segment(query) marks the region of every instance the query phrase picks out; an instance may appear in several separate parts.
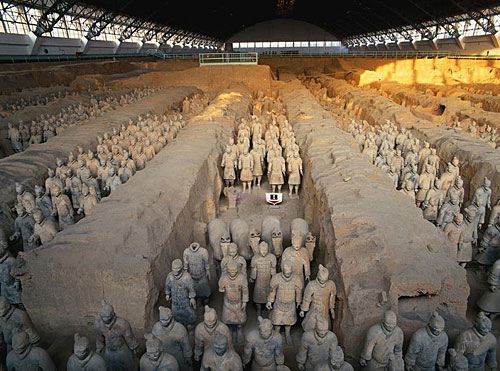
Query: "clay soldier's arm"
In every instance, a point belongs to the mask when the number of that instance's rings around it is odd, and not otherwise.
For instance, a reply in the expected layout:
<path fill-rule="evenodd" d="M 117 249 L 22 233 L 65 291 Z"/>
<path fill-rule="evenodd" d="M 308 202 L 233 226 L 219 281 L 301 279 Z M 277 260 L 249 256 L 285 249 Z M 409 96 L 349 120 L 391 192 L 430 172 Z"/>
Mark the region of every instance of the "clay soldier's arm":
<path fill-rule="evenodd" d="M 166 301 L 170 301 L 171 297 L 170 277 L 171 276 L 167 276 L 165 288 Z"/>
<path fill-rule="evenodd" d="M 276 295 L 277 290 L 277 286 L 275 280 L 273 279 L 271 279 L 271 284 L 270 282 L 271 289 L 269 293 L 267 302 L 266 307 L 267 309 L 271 310 L 272 308 L 272 304 L 274 303 Z"/>
<path fill-rule="evenodd" d="M 276 337 L 276 342 L 274 350 L 274 356 L 276 365 L 283 365 L 284 363 L 284 356 L 283 349 L 282 340 L 281 336 L 277 336 L 279 337 Z"/>
<path fill-rule="evenodd" d="M 271 277 L 275 275 L 276 273 L 276 269 L 277 263 L 276 256 L 272 254 L 268 254 L 270 255 L 272 260 L 271 261 Z"/>
<path fill-rule="evenodd" d="M 221 165 L 222 169 L 223 168 L 226 166 L 225 163 L 225 157 L 226 159 L 225 153 L 222 158 Z"/>
<path fill-rule="evenodd" d="M 210 282 L 210 264 L 209 259 L 208 252 L 206 249 L 203 253 L 203 261 L 207 277 Z"/>
<path fill-rule="evenodd" d="M 302 336 L 300 348 L 296 356 L 296 360 L 298 365 L 299 370 L 305 370 L 305 365 L 307 361 L 308 357 L 308 353 L 309 347 L 305 340 L 305 338 L 304 333 Z"/>
<path fill-rule="evenodd" d="M 245 366 L 249 363 L 250 363 L 253 353 L 253 344 L 250 340 L 249 342 L 247 337 L 247 341 L 245 343 L 244 349 L 242 357 L 242 361 Z"/>
<path fill-rule="evenodd" d="M 192 348 L 190 343 L 189 336 L 185 328 L 183 326 L 183 333 L 181 339 L 180 344 L 183 354 L 183 356 L 186 361 L 190 366 L 191 363 L 191 358 L 193 354 Z M 195 340 L 196 342 L 196 337 Z"/>
<path fill-rule="evenodd" d="M 488 285 L 489 283 L 491 291 L 496 291 L 498 283 L 499 283 L 500 275 L 500 259 L 493 264 L 493 265 L 490 271 L 490 273 L 488 277 Z"/>
<path fill-rule="evenodd" d="M 99 327 L 98 323 L 97 322 L 94 326 L 96 337 L 96 351 L 99 355 L 101 353 L 105 345 L 105 339 Z"/>
<path fill-rule="evenodd" d="M 300 174 L 303 176 L 303 169 L 302 160 L 298 163 L 300 164 L 299 167 Z"/>
<path fill-rule="evenodd" d="M 302 301 L 302 294 L 303 286 L 300 280 L 298 279 L 296 279 L 295 291 L 295 295 L 296 305 L 298 309 L 301 305 Z"/>
<path fill-rule="evenodd" d="M 246 310 L 246 307 L 249 300 L 249 296 L 248 283 L 245 277 L 243 280 L 242 289 L 242 309 L 243 311 Z"/>
<path fill-rule="evenodd" d="M 9 239 L 11 241 L 17 240 L 21 235 L 21 229 L 19 224 L 20 224 L 17 218 L 16 219 L 14 223 L 14 234 L 11 235 Z"/>
<path fill-rule="evenodd" d="M 369 329 L 366 336 L 365 343 L 362 350 L 360 357 L 360 363 L 362 367 L 366 366 L 366 362 L 371 360 L 372 358 L 372 353 L 374 348 L 376 344 L 376 337 L 372 330 L 373 329 Z"/>
<path fill-rule="evenodd" d="M 189 258 L 188 249 L 185 249 L 183 253 L 183 266 L 184 270 L 189 271 Z"/>
<path fill-rule="evenodd" d="M 411 338 L 409 346 L 407 351 L 405 355 L 405 369 L 410 370 L 412 369 L 416 362 L 416 360 L 419 354 L 422 350 L 422 345 L 416 338 L 415 333 Z"/>
<path fill-rule="evenodd" d="M 136 338 L 133 333 L 129 323 L 126 320 L 124 323 L 123 333 L 122 335 L 127 345 L 131 351 L 135 352 L 139 345 L 139 344 Z"/>
<path fill-rule="evenodd" d="M 485 363 L 488 367 L 489 367 L 490 371 L 496 371 L 497 369 L 497 365 L 496 346 L 496 340 L 495 343 L 487 352 Z"/>
<path fill-rule="evenodd" d="M 249 278 L 250 282 L 252 282 L 256 280 L 257 276 L 257 268 L 255 263 L 255 259 L 253 257 L 250 264 L 250 273 Z"/>
<path fill-rule="evenodd" d="M 448 346 L 448 339 L 446 336 L 446 341 L 442 344 L 438 351 L 438 355 L 437 357 L 436 364 L 439 368 L 443 368 L 445 367 L 446 353 Z"/>
<path fill-rule="evenodd" d="M 202 335 L 196 330 L 200 330 L 197 327 L 195 330 L 195 334 L 194 345 L 195 343 L 194 352 L 194 357 L 195 361 L 199 361 L 201 358 L 204 352 L 204 344 Z M 189 344 L 189 337 L 187 340 Z M 186 357 L 186 355 L 183 356 Z"/>
<path fill-rule="evenodd" d="M 307 285 L 304 291 L 304 294 L 301 305 L 301 309 L 300 316 L 302 317 L 306 314 L 304 313 L 309 311 L 310 305 L 312 300 L 313 292 L 312 286 L 313 282 L 312 282 L 308 284 Z"/>
<path fill-rule="evenodd" d="M 45 371 L 57 371 L 57 370 L 54 363 L 47 352 L 44 350 L 40 352 L 39 353 L 38 366 L 38 370 Z"/>

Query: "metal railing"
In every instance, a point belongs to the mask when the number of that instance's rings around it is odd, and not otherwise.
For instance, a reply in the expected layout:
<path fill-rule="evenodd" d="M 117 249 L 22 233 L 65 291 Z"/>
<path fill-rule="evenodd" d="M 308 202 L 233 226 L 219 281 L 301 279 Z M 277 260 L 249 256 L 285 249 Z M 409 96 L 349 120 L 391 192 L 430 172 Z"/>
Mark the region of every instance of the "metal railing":
<path fill-rule="evenodd" d="M 139 54 L 107 54 L 85 55 L 16 55 L 0 55 L 0 63 L 20 63 L 43 62 L 50 62 L 73 61 L 88 60 L 111 59 L 133 58 L 137 58 L 152 57 L 148 54 Z"/>
<path fill-rule="evenodd" d="M 248 53 L 203 53 L 199 54 L 199 62 L 200 66 L 215 65 L 258 65 L 258 53 L 254 52 Z"/>

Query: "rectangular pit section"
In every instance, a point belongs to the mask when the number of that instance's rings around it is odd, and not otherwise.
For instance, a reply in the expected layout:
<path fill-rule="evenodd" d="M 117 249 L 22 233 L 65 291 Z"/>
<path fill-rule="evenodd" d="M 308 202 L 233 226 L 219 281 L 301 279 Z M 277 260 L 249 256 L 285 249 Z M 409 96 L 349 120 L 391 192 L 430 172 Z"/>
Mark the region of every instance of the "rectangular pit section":
<path fill-rule="evenodd" d="M 136 335 L 140 337 L 154 322 L 159 300 L 163 300 L 165 280 L 173 259 L 180 257 L 193 238 L 192 226 L 197 222 L 207 223 L 214 218 L 222 185 L 217 164 L 224 145 L 233 131 L 236 118 L 248 114 L 251 100 L 251 93 L 241 85 L 222 92 L 200 115 L 189 120 L 186 127 L 180 131 L 175 141 L 169 144 L 140 172 L 99 204 L 92 215 L 56 235 L 53 241 L 45 247 L 26 254 L 26 273 L 23 279 L 23 301 L 31 317 L 43 334 L 61 337 L 79 331 L 91 335 L 93 318 L 99 313 L 102 298 L 114 305 L 117 313 L 129 321 Z"/>
<path fill-rule="evenodd" d="M 383 171 L 371 165 L 366 157 L 360 154 L 349 134 L 337 128 L 337 124 L 305 87 L 295 80 L 282 86 L 283 101 L 301 148 L 305 171 L 304 178 L 303 199 L 306 220 L 313 226 L 313 233 L 318 233 L 320 242 L 319 262 L 325 264 L 333 274 L 339 293 L 339 299 L 334 330 L 349 357 L 357 359 L 367 330 L 372 325 L 380 321 L 385 310 L 391 309 L 398 313 L 399 323 L 407 336 L 425 323 L 437 307 L 451 326 L 463 327 L 469 292 L 465 271 L 457 265 L 450 252 L 446 250 L 446 236 L 423 218 L 421 212 L 408 197 L 395 191 L 391 181 Z M 380 304 L 382 292 L 387 294 L 388 302 Z"/>

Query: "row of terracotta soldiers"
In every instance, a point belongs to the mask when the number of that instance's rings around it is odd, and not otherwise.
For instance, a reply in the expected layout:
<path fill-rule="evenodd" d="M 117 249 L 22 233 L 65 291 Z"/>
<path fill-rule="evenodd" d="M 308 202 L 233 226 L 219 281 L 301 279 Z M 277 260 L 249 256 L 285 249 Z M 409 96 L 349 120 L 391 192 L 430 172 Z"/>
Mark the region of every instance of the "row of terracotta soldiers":
<path fill-rule="evenodd" d="M 276 114 L 273 110 L 273 105 L 269 103 L 265 106 L 271 110 L 266 112 L 267 116 L 271 118 L 269 123 L 265 120 L 261 120 L 262 114 L 261 110 L 264 105 L 262 101 L 256 101 L 254 105 L 254 114 L 249 123 L 243 117 L 237 129 L 237 143 L 231 138 L 222 159 L 221 165 L 224 169 L 224 179 L 227 187 L 232 187 L 237 177 L 236 169 L 240 170 L 239 178 L 243 186 L 243 191 L 250 190 L 253 182 L 254 186 L 259 187 L 265 170 L 267 169 L 267 176 L 273 192 L 280 192 L 285 180 L 285 176 L 288 175 L 289 195 L 298 197 L 298 192 L 303 171 L 302 162 L 299 153 L 299 148 L 292 128 L 285 116 L 283 109 Z"/>
<path fill-rule="evenodd" d="M 500 148 L 500 133 L 494 128 L 489 125 L 477 126 L 477 123 L 473 120 L 467 124 L 468 123 L 461 122 L 457 119 L 452 125 L 455 130 L 463 131 L 465 129 L 472 137 L 483 141 L 493 148 Z"/>
<path fill-rule="evenodd" d="M 69 127 L 81 125 L 90 118 L 98 116 L 110 110 L 129 104 L 138 99 L 141 99 L 159 90 L 158 88 L 147 88 L 143 89 L 136 89 L 119 97 L 107 96 L 97 97 L 92 94 L 88 104 L 79 103 L 62 109 L 60 113 L 55 115 L 41 115 L 39 119 L 31 121 L 31 124 L 25 124 L 21 121 L 16 125 L 9 123 L 7 137 L 11 142 L 12 148 L 14 152 L 21 152 L 27 149 L 30 145 L 42 143 L 47 141 L 53 137 L 60 134 Z"/>
<path fill-rule="evenodd" d="M 17 216 L 14 227 L 14 233 L 11 237 L 12 240 L 22 238 L 24 250 L 29 250 L 52 240 L 57 232 L 76 222 L 79 216 L 83 217 L 92 214 L 93 210 L 100 200 L 114 191 L 122 184 L 127 182 L 137 171 L 144 169 L 147 163 L 166 145 L 173 140 L 184 125 L 184 121 L 180 113 L 173 112 L 161 117 L 148 115 L 144 118 L 139 117 L 136 123 L 130 121 L 128 126 L 122 125 L 119 131 L 115 129 L 111 136 L 107 133 L 97 139 L 96 152 L 90 150 L 86 153 L 79 145 L 77 156 L 70 153 L 66 162 L 57 158 L 57 168 L 48 170 L 48 176 L 43 186 L 35 186 L 35 196 L 21 184 L 16 184 L 17 198 L 18 202 L 16 206 Z"/>
<path fill-rule="evenodd" d="M 26 107 L 33 106 L 37 106 L 46 105 L 51 102 L 70 96 L 75 96 L 79 93 L 77 91 L 65 90 L 60 90 L 56 92 L 40 93 L 25 98 L 25 97 L 18 98 L 14 96 L 8 99 L 3 99 L 0 103 L 0 117 L 5 117 L 7 112 L 10 113 L 22 110 Z"/>

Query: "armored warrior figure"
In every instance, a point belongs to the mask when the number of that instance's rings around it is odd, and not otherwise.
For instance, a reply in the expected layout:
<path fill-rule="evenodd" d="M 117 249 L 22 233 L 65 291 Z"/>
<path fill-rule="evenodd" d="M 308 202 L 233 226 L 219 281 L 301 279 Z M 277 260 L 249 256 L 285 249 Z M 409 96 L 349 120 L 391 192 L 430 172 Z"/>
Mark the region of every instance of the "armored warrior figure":
<path fill-rule="evenodd" d="M 459 199 L 459 205 L 462 206 L 464 199 L 464 194 L 465 192 L 463 186 L 464 183 L 461 177 L 457 177 L 456 179 L 453 187 L 449 188 L 446 196 L 445 201 L 449 201 L 453 195 L 454 196 Z"/>
<path fill-rule="evenodd" d="M 59 216 L 59 226 L 60 230 L 64 230 L 66 227 L 75 223 L 73 218 L 74 214 L 74 211 L 70 201 L 69 197 L 62 193 L 60 188 L 56 186 L 53 190 L 54 194 L 53 195 L 53 200 L 55 207 L 54 214 Z"/>
<path fill-rule="evenodd" d="M 454 215 L 453 221 L 447 224 L 444 229 L 444 232 L 453 248 L 453 251 L 458 260 L 458 249 L 463 243 L 465 232 L 463 221 L 463 215 L 459 213 Z"/>
<path fill-rule="evenodd" d="M 164 370 L 175 371 L 179 371 L 179 366 L 175 358 L 170 354 L 163 349 L 162 345 L 158 339 L 151 334 L 145 334 L 146 344 L 146 353 L 143 354 L 140 360 L 140 371 L 157 371 Z"/>
<path fill-rule="evenodd" d="M 299 177 L 303 176 L 302 160 L 299 156 L 298 152 L 294 152 L 292 156 L 288 161 L 288 168 L 289 176 L 288 180 L 289 186 L 289 196 L 291 197 L 294 192 L 297 198 L 298 196 L 298 191 L 300 184 L 301 178 Z"/>
<path fill-rule="evenodd" d="M 82 184 L 82 196 L 80 200 L 80 207 L 77 212 L 79 215 L 83 212 L 85 216 L 91 215 L 95 207 L 99 202 L 98 197 L 94 194 L 90 193 L 89 188 L 86 184 Z"/>
<path fill-rule="evenodd" d="M 286 171 L 286 166 L 284 158 L 280 155 L 272 158 L 268 165 L 268 178 L 269 182 L 272 187 L 272 191 L 280 193 L 282 186 L 284 183 L 284 175 Z"/>
<path fill-rule="evenodd" d="M 253 158 L 253 177 L 254 187 L 260 187 L 263 174 L 264 162 L 264 158 L 260 150 L 259 150 L 254 147 L 250 152 L 250 154 Z"/>
<path fill-rule="evenodd" d="M 226 270 L 226 274 L 223 274 L 219 280 L 219 291 L 224 293 L 224 299 L 222 315 L 222 321 L 226 324 L 232 327 L 237 327 L 235 332 L 233 328 L 234 343 L 243 341 L 242 325 L 245 324 L 247 319 L 246 308 L 249 298 L 247 278 L 245 274 L 241 273 L 237 263 L 232 261 L 227 264 Z"/>
<path fill-rule="evenodd" d="M 458 204 L 458 198 L 454 196 L 440 208 L 436 222 L 437 226 L 444 230 L 447 224 L 452 222 L 455 216 L 460 213 L 460 208 Z"/>
<path fill-rule="evenodd" d="M 462 354 L 458 352 L 455 349 L 451 348 L 448 350 L 449 356 L 449 364 L 447 368 L 444 370 L 449 371 L 468 371 L 468 361 L 466 357 Z"/>
<path fill-rule="evenodd" d="M 386 311 L 382 322 L 374 325 L 369 329 L 366 335 L 365 343 L 360 356 L 360 363 L 362 367 L 367 367 L 368 371 L 381 370 L 379 371 L 385 370 L 389 362 L 390 355 L 393 354 L 395 346 L 403 347 L 403 332 L 397 325 L 397 319 L 396 314 L 392 311 Z"/>
<path fill-rule="evenodd" d="M 272 254 L 270 254 L 268 244 L 263 240 L 259 245 L 259 254 L 255 254 L 252 258 L 250 266 L 250 282 L 255 282 L 253 293 L 253 300 L 256 305 L 257 311 L 257 316 L 261 316 L 262 305 L 267 303 L 270 289 L 270 283 L 272 276 L 276 274 L 276 257 Z"/>
<path fill-rule="evenodd" d="M 252 155 L 248 151 L 248 147 L 244 147 L 242 155 L 241 153 L 238 160 L 238 169 L 241 170 L 240 177 L 243 187 L 243 193 L 247 189 L 251 192 L 251 186 L 253 179 L 254 159 Z"/>
<path fill-rule="evenodd" d="M 457 352 L 463 354 L 467 359 L 469 364 L 468 371 L 483 371 L 487 365 L 491 371 L 497 371 L 497 356 L 496 358 L 497 341 L 495 337 L 491 332 L 492 324 L 491 320 L 482 312 L 479 313 L 473 327 L 463 332 L 457 337 L 454 348 L 455 348 Z"/>
<path fill-rule="evenodd" d="M 320 317 L 319 316 L 312 329 L 306 330 L 302 335 L 301 344 L 300 349 L 296 356 L 297 363 L 300 370 L 314 370 L 316 366 L 328 361 L 328 352 L 330 348 L 338 346 L 338 341 L 336 335 L 331 331 L 329 331 L 328 321 Z"/>
<path fill-rule="evenodd" d="M 445 323 L 443 318 L 436 312 L 434 312 L 427 326 L 418 330 L 412 335 L 408 349 L 405 358 L 405 367 L 407 371 L 434 371 L 437 365 L 441 370 L 445 365 L 446 352 L 448 345 L 448 336 L 444 331 Z"/>
<path fill-rule="evenodd" d="M 79 177 L 77 177 L 71 168 L 66 171 L 66 182 L 65 191 L 71 194 L 71 199 L 74 209 L 78 209 L 80 204 L 81 192 L 82 183 Z"/>
<path fill-rule="evenodd" d="M 16 279 L 6 270 L 0 270 L 1 295 L 7 299 L 9 303 L 18 306 L 22 306 L 22 289 L 20 281 Z"/>
<path fill-rule="evenodd" d="M 284 365 L 284 358 L 281 335 L 277 332 L 273 331 L 273 323 L 268 319 L 264 319 L 259 316 L 258 319 L 258 329 L 251 330 L 246 338 L 246 342 L 243 355 L 243 364 L 247 365 L 251 362 L 250 370 L 255 371 L 277 371 L 277 365 Z"/>
<path fill-rule="evenodd" d="M 172 310 L 169 308 L 159 306 L 159 321 L 153 326 L 152 333 L 161 343 L 163 351 L 169 353 L 175 357 L 181 371 L 187 371 L 191 370 L 191 365 L 192 349 L 187 330 L 182 324 L 174 320 Z"/>
<path fill-rule="evenodd" d="M 102 357 L 91 349 L 89 340 L 84 336 L 80 336 L 77 332 L 74 336 L 74 352 L 70 357 L 67 363 L 67 371 L 107 371 L 106 363 Z"/>
<path fill-rule="evenodd" d="M 204 353 L 210 349 L 213 349 L 213 341 L 216 335 L 219 334 L 223 335 L 228 340 L 228 346 L 232 348 L 232 338 L 231 333 L 227 325 L 220 321 L 218 319 L 216 311 L 208 306 L 205 306 L 204 321 L 197 325 L 195 331 L 195 344 L 194 357 L 196 361 L 199 361 Z"/>
<path fill-rule="evenodd" d="M 271 280 L 271 287 L 266 308 L 271 311 L 270 318 L 278 333 L 281 326 L 285 326 L 285 339 L 287 344 L 291 345 L 292 341 L 290 332 L 291 328 L 297 321 L 297 314 L 296 309 L 300 306 L 302 299 L 303 281 L 297 275 L 293 274 L 292 264 L 289 260 L 285 260 L 282 268 L 282 272 L 274 275 Z"/>
<path fill-rule="evenodd" d="M 478 299 L 477 305 L 482 311 L 490 315 L 490 319 L 493 321 L 497 316 L 500 312 L 500 290 L 498 290 L 500 275 L 500 260 L 497 260 L 492 266 L 488 276 L 488 281 L 489 287 L 483 294 L 479 300 Z"/>
<path fill-rule="evenodd" d="M 490 266 L 499 258 L 500 238 L 500 219 L 498 219 L 495 225 L 487 228 L 483 236 L 479 246 L 479 253 L 476 258 L 479 264 L 486 266 Z"/>
<path fill-rule="evenodd" d="M 443 199 L 443 192 L 441 188 L 442 183 L 440 179 L 436 178 L 434 182 L 434 187 L 430 189 L 427 193 L 423 202 L 421 206 L 423 210 L 423 215 L 425 219 L 434 222 L 437 220 L 439 209 L 441 208 Z"/>
<path fill-rule="evenodd" d="M 48 168 L 48 177 L 45 182 L 46 193 L 53 197 L 53 190 L 56 186 L 63 190 L 64 187 L 62 181 L 57 177 L 56 177 L 53 169 Z"/>
<path fill-rule="evenodd" d="M 17 217 L 14 223 L 14 234 L 10 235 L 10 240 L 13 241 L 22 238 L 23 244 L 23 250 L 28 251 L 36 247 L 35 243 L 31 242 L 30 237 L 33 235 L 35 222 L 32 216 L 27 214 L 25 209 L 22 204 L 17 204 L 16 207 Z"/>
<path fill-rule="evenodd" d="M 482 186 L 476 190 L 473 196 L 473 200 L 479 198 L 482 200 L 482 204 L 480 208 L 479 218 L 479 228 L 480 230 L 485 221 L 486 209 L 491 209 L 491 181 L 486 177 Z"/>
<path fill-rule="evenodd" d="M 227 265 L 232 261 L 236 261 L 238 268 L 246 277 L 247 273 L 247 266 L 246 261 L 244 257 L 238 254 L 238 246 L 234 243 L 230 243 L 227 250 L 227 255 L 225 255 L 221 262 L 221 269 L 224 274 L 227 270 Z"/>
<path fill-rule="evenodd" d="M 35 200 L 36 208 L 38 208 L 42 212 L 44 217 L 48 219 L 53 219 L 53 206 L 51 198 L 46 192 L 45 194 L 43 187 L 37 186 L 35 186 L 35 193 L 36 197 Z"/>
<path fill-rule="evenodd" d="M 100 355 L 105 347 L 104 357 L 109 371 L 133 371 L 137 370 L 135 354 L 139 345 L 135 337 L 132 332 L 129 322 L 121 317 L 116 316 L 114 309 L 112 306 L 103 301 L 100 316 L 96 320 L 94 324 L 94 328 L 96 335 L 96 351 Z"/>
<path fill-rule="evenodd" d="M 226 187 L 230 187 L 234 186 L 234 182 L 236 178 L 235 168 L 236 164 L 235 154 L 232 149 L 231 145 L 227 145 L 225 154 L 224 152 L 221 165 L 224 170 L 224 175 L 223 177 L 225 181 Z"/>
<path fill-rule="evenodd" d="M 6 363 L 8 371 L 56 371 L 56 368 L 49 354 L 43 349 L 32 344 L 28 335 L 23 329 L 15 329 L 12 339 L 12 350 L 8 353 Z"/>
<path fill-rule="evenodd" d="M 442 183 L 442 188 L 445 193 L 447 192 L 450 187 L 454 184 L 456 176 L 454 168 L 452 164 L 448 163 L 447 171 L 445 172 L 441 175 L 440 179 Z"/>
<path fill-rule="evenodd" d="M 320 264 L 316 279 L 308 283 L 305 289 L 301 307 L 300 315 L 302 318 L 307 311 L 305 318 L 302 322 L 303 331 L 313 330 L 317 318 L 322 318 L 329 323 L 330 319 L 329 312 L 333 321 L 335 317 L 334 307 L 335 309 L 336 288 L 335 283 L 331 280 L 329 280 L 329 270 Z"/>
<path fill-rule="evenodd" d="M 213 347 L 207 349 L 203 355 L 201 366 L 201 371 L 243 371 L 242 363 L 240 358 L 236 352 L 230 347 L 227 338 L 221 334 L 215 334 L 213 341 Z"/>
<path fill-rule="evenodd" d="M 210 281 L 210 269 L 208 252 L 205 248 L 201 247 L 199 243 L 195 242 L 185 249 L 183 254 L 184 268 L 187 272 L 189 272 L 193 281 L 197 299 L 208 300 L 211 294 Z"/>
<path fill-rule="evenodd" d="M 341 347 L 337 345 L 338 346 L 331 346 L 329 350 L 329 354 L 328 361 L 319 364 L 315 366 L 314 371 L 354 371 L 352 365 L 344 360 L 344 355 L 343 351 Z"/>
<path fill-rule="evenodd" d="M 302 288 L 304 285 L 304 276 L 307 283 L 310 278 L 310 258 L 307 249 L 301 246 L 302 240 L 302 236 L 294 231 L 292 231 L 292 246 L 288 247 L 283 253 L 282 258 L 282 269 L 283 267 L 283 263 L 288 260 L 291 262 L 292 270 L 294 274 L 297 278 L 301 280 Z"/>
<path fill-rule="evenodd" d="M 122 183 L 121 179 L 120 178 L 116 173 L 115 169 L 111 167 L 111 168 L 108 169 L 108 176 L 105 183 L 104 190 L 108 190 L 111 193 L 115 191 Z"/>
<path fill-rule="evenodd" d="M 29 240 L 32 245 L 36 245 L 38 242 L 43 245 L 51 241 L 57 233 L 57 228 L 54 222 L 50 219 L 45 218 L 43 214 L 39 209 L 35 209 L 33 213 L 33 218 L 35 223 L 34 228 L 33 234 L 31 235 Z"/>
<path fill-rule="evenodd" d="M 32 193 L 26 191 L 24 185 L 21 184 L 17 182 L 15 186 L 17 194 L 17 199 L 18 203 L 22 205 L 25 209 L 28 214 L 31 214 L 34 208 L 36 208 L 36 203 L 35 198 Z"/>
<path fill-rule="evenodd" d="M 476 220 L 477 214 L 475 209 L 469 206 L 470 207 L 465 208 L 464 213 L 465 215 L 463 224 L 464 234 L 462 243 L 458 245 L 457 261 L 463 268 L 468 262 L 472 261 L 473 248 L 472 247 L 473 243 L 475 245 L 477 241 L 477 227 L 474 221 Z"/>
<path fill-rule="evenodd" d="M 29 342 L 34 345 L 39 345 L 40 337 L 27 313 L 23 310 L 15 307 L 4 297 L 0 295 L 0 328 L 2 337 L 1 341 L 6 347 L 7 352 L 12 349 L 12 338 L 14 329 L 18 328 L 23 330 L 28 334 Z M 3 275 L 6 272 L 2 272 Z"/>
<path fill-rule="evenodd" d="M 196 319 L 196 293 L 193 281 L 189 272 L 185 272 L 183 268 L 183 262 L 179 259 L 175 259 L 172 263 L 172 268 L 166 279 L 166 285 L 165 289 L 167 302 L 172 300 L 172 310 L 175 320 L 186 326 L 189 330 Z"/>

